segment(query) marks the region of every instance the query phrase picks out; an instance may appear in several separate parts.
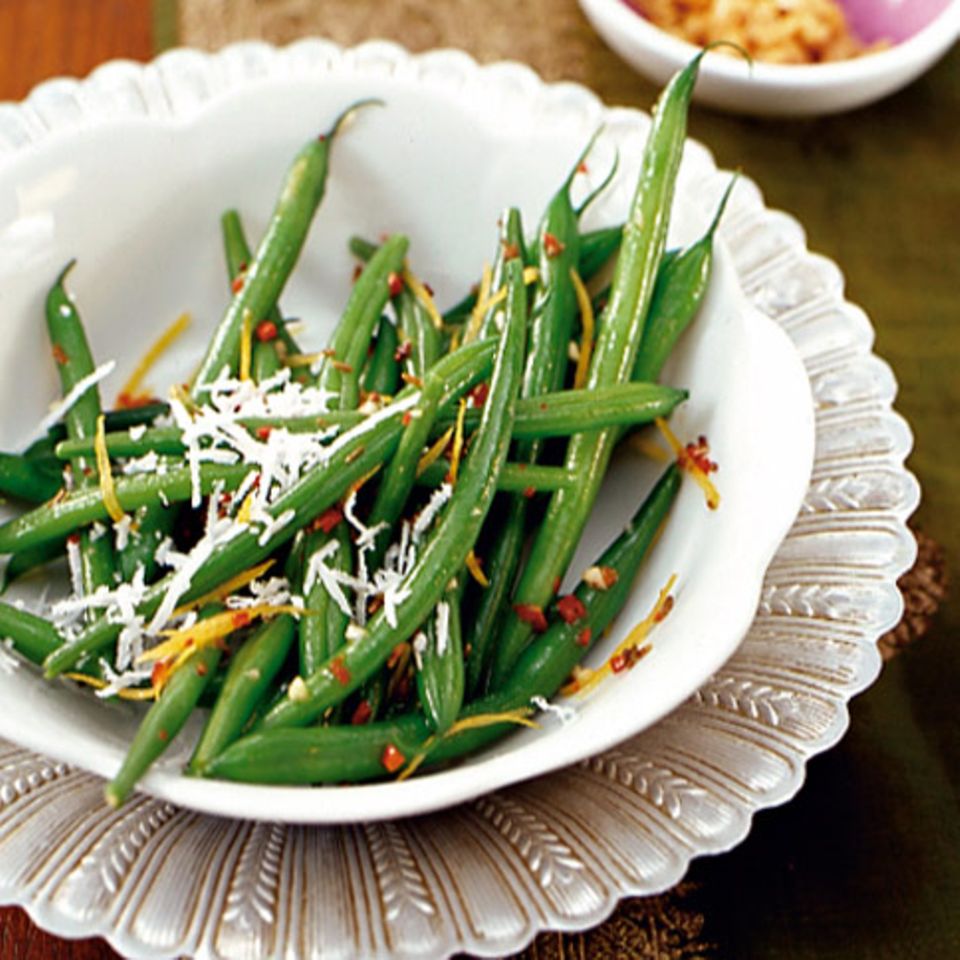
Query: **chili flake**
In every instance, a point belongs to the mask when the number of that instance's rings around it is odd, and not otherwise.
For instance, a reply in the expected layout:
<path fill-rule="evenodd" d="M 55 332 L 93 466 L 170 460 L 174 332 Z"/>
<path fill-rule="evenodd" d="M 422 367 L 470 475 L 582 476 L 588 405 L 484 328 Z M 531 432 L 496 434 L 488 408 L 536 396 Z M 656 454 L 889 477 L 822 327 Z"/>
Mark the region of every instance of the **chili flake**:
<path fill-rule="evenodd" d="M 231 289 L 234 294 L 238 294 L 244 288 L 245 279 L 243 275 L 239 273 L 233 280 L 231 284 Z"/>
<path fill-rule="evenodd" d="M 372 709 L 370 703 L 365 699 L 359 702 L 352 715 L 351 720 L 351 725 L 363 725 L 370 721 L 372 717 Z"/>
<path fill-rule="evenodd" d="M 329 669 L 333 676 L 341 685 L 345 686 L 349 684 L 351 680 L 351 675 L 344 662 L 343 657 L 336 657 L 330 662 Z"/>
<path fill-rule="evenodd" d="M 411 340 L 405 340 L 395 349 L 393 357 L 396 362 L 401 362 L 407 359 L 412 355 L 413 349 L 413 344 Z"/>
<path fill-rule="evenodd" d="M 502 247 L 503 257 L 504 260 L 508 260 L 516 258 L 521 254 L 517 244 L 509 242 L 505 242 Z"/>
<path fill-rule="evenodd" d="M 58 365 L 65 365 L 69 359 L 63 347 L 59 344 L 54 344 L 52 351 L 53 358 Z"/>
<path fill-rule="evenodd" d="M 548 625 L 543 610 L 540 606 L 532 604 L 517 604 L 512 608 L 520 620 L 530 625 L 535 632 L 540 633 L 546 631 Z"/>
<path fill-rule="evenodd" d="M 536 493 L 535 487 L 531 486 L 527 486 L 523 491 L 523 496 L 528 499 L 530 499 L 534 497 Z"/>
<path fill-rule="evenodd" d="M 469 396 L 472 402 L 473 407 L 477 408 L 481 408 L 485 403 L 489 394 L 489 382 L 483 381 L 475 386 L 470 392 Z"/>
<path fill-rule="evenodd" d="M 326 534 L 330 534 L 343 519 L 343 514 L 342 509 L 338 506 L 334 506 L 329 508 L 317 517 L 311 525 L 311 529 L 320 529 Z"/>
<path fill-rule="evenodd" d="M 392 298 L 398 295 L 404 290 L 404 281 L 400 274 L 396 272 L 391 272 L 388 277 L 388 284 L 389 294 Z"/>
<path fill-rule="evenodd" d="M 592 631 L 589 626 L 583 628 L 576 636 L 575 641 L 578 646 L 584 647 L 588 647 L 592 638 Z"/>
<path fill-rule="evenodd" d="M 270 320 L 264 320 L 255 328 L 255 335 L 260 342 L 269 342 L 275 339 L 278 335 L 278 329 L 276 323 Z"/>
<path fill-rule="evenodd" d="M 565 244 L 558 239 L 555 235 L 549 232 L 545 232 L 543 236 L 543 248 L 545 253 L 548 258 L 552 259 L 558 256 L 565 248 Z"/>
<path fill-rule="evenodd" d="M 566 623 L 571 624 L 575 623 L 585 617 L 587 612 L 583 603 L 573 594 L 569 594 L 560 598 L 557 603 L 557 611 L 561 617 Z"/>
<path fill-rule="evenodd" d="M 619 578 L 617 571 L 613 568 L 608 566 L 591 566 L 585 570 L 582 579 L 584 583 L 596 590 L 605 591 L 617 583 Z"/>
<path fill-rule="evenodd" d="M 264 425 L 256 429 L 256 436 L 261 440 L 266 441 L 269 437 L 273 429 L 270 425 Z"/>
<path fill-rule="evenodd" d="M 381 756 L 381 763 L 388 773 L 395 773 L 405 764 L 406 758 L 402 752 L 392 743 L 388 743 L 384 749 Z"/>

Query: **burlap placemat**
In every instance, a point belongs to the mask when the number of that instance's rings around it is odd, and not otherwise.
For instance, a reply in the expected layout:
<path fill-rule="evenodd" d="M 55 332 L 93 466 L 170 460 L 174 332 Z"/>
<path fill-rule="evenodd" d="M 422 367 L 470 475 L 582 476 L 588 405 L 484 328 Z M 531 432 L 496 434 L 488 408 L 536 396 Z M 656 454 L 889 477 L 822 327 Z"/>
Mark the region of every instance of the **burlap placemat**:
<path fill-rule="evenodd" d="M 509 59 L 526 63 L 548 81 L 567 80 L 586 84 L 606 102 L 649 107 L 658 91 L 628 68 L 597 38 L 574 0 L 395 0 L 322 0 L 179 0 L 179 40 L 183 44 L 212 50 L 241 39 L 263 39 L 280 45 L 313 34 L 348 46 L 373 38 L 391 39 L 414 51 L 445 47 L 463 48 L 481 62 Z M 585 960 L 589 958 L 631 958 L 637 960 L 692 960 L 716 955 L 706 935 L 700 887 L 685 882 L 662 896 L 624 901 L 610 919 L 593 930 L 578 934 L 542 934 L 516 960 Z M 934 541 L 918 533 L 920 551 L 917 564 L 901 581 L 907 611 L 901 624 L 879 641 L 885 659 L 925 632 L 945 593 L 944 556 Z"/>
<path fill-rule="evenodd" d="M 574 0 L 361 0 L 180 0 L 180 42 L 210 50 L 240 39 L 258 38 L 281 44 L 309 35 L 323 36 L 347 46 L 374 38 L 392 39 L 414 51 L 443 47 L 460 47 L 482 62 L 507 59 L 520 61 L 532 67 L 547 80 L 569 80 L 586 84 L 608 102 L 650 107 L 656 90 L 613 55 L 593 31 Z"/>

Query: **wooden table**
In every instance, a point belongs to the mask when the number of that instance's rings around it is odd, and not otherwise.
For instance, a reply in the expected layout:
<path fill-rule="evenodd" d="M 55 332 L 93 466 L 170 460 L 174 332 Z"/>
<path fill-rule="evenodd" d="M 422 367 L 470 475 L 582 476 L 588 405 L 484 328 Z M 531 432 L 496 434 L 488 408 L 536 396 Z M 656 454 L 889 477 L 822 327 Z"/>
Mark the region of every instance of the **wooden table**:
<path fill-rule="evenodd" d="M 761 813 L 748 840 L 730 854 L 693 864 L 693 907 L 705 918 L 702 938 L 715 946 L 706 955 L 739 958 L 829 958 L 944 957 L 960 955 L 960 788 L 960 725 L 956 724 L 955 692 L 960 686 L 960 659 L 954 645 L 960 633 L 960 606 L 945 605 L 936 630 L 918 648 L 893 663 L 879 684 L 853 704 L 851 731 L 840 746 L 810 765 L 808 782 L 800 796 L 783 809 Z M 918 520 L 944 544 L 953 569 L 960 554 L 960 319 L 958 301 L 960 185 L 960 52 L 956 51 L 914 87 L 878 106 L 841 118 L 795 123 L 744 120 L 697 111 L 691 132 L 714 148 L 722 166 L 741 166 L 764 187 L 769 205 L 789 209 L 806 225 L 812 246 L 839 261 L 847 274 L 851 298 L 866 307 L 878 330 L 878 351 L 892 363 L 902 386 L 899 408 L 913 424 L 920 444 L 912 462 L 927 492 Z M 81 75 L 113 56 L 145 60 L 172 40 L 171 0 L 0 0 L 0 100 L 19 99 L 37 82 L 52 75 Z M 116 956 L 102 941 L 65 942 L 39 931 L 20 910 L 0 909 L 1 960 L 99 959 Z"/>

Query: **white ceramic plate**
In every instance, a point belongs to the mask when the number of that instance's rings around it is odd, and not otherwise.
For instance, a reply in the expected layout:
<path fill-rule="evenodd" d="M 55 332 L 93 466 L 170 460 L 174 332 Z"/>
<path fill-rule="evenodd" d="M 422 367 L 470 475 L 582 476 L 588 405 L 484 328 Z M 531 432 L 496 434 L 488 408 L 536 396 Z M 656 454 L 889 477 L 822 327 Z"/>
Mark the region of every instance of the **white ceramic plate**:
<path fill-rule="evenodd" d="M 738 58 L 719 54 L 705 58 L 696 95 L 698 102 L 740 113 L 782 116 L 798 116 L 827 114 L 855 109 L 892 94 L 920 76 L 951 48 L 960 34 L 960 0 L 953 0 L 928 26 L 906 40 L 878 53 L 850 60 L 811 65 L 785 65 L 757 62 L 750 66 Z M 693 58 L 698 48 L 651 24 L 622 0 L 578 0 L 585 14 L 605 42 L 632 67 L 659 85 Z"/>
<path fill-rule="evenodd" d="M 294 149 L 356 99 L 382 96 L 387 107 L 363 112 L 335 145 L 327 196 L 301 265 L 282 302 L 288 311 L 307 320 L 316 349 L 323 345 L 350 290 L 349 235 L 402 230 L 411 236 L 411 260 L 436 289 L 441 305 L 460 299 L 496 242 L 496 219 L 506 204 L 517 203 L 532 226 L 593 129 L 610 118 L 590 164 L 598 181 L 618 148 L 624 163 L 610 197 L 592 213 L 595 222 L 622 222 L 636 175 L 645 124 L 641 116 L 607 118 L 598 103 L 584 100 L 580 117 L 543 113 L 534 97 L 503 100 L 482 88 L 452 92 L 414 78 L 372 76 L 364 72 L 331 80 L 280 79 L 216 96 L 189 118 L 129 120 L 66 131 L 22 152 L 0 170 L 0 207 L 6 211 L 0 262 L 21 261 L 16 271 L 5 271 L 7 331 L 0 354 L 3 408 L 2 443 L 16 447 L 56 395 L 40 314 L 41 297 L 65 261 L 79 258 L 70 281 L 87 322 L 97 362 L 112 358 L 127 372 L 144 346 L 176 313 L 188 308 L 198 317 L 192 337 L 151 380 L 158 385 L 185 379 L 227 298 L 217 232 L 219 211 L 238 204 L 258 232 Z M 615 629 L 589 657 L 595 665 L 643 618 L 672 572 L 679 574 L 675 611 L 656 633 L 652 653 L 639 668 L 602 686 L 577 705 L 576 722 L 518 734 L 457 768 L 403 783 L 325 789 L 261 787 L 190 779 L 179 773 L 188 739 L 145 781 L 145 789 L 172 802 L 223 815 L 274 818 L 279 807 L 288 822 L 362 821 L 429 811 L 582 759 L 642 730 L 681 702 L 732 653 L 751 623 L 765 568 L 798 511 L 813 462 L 813 429 L 809 387 L 799 358 L 783 332 L 749 306 L 721 249 L 708 302 L 666 377 L 693 392 L 673 423 L 684 439 L 706 434 L 721 468 L 722 508 L 711 514 L 695 484 L 684 489 L 665 533 Z M 107 705 L 63 683 L 50 684 L 28 669 L 0 678 L 0 698 L 15 707 L 0 719 L 0 734 L 25 746 L 107 776 L 118 768 L 141 710 Z M 634 456 L 622 457 L 609 478 L 572 569 L 571 585 L 630 517 L 662 468 Z M 711 220 L 713 205 L 681 188 L 671 243 L 694 240 Z M 24 240 L 41 219 L 49 229 Z M 115 394 L 122 372 L 102 392 Z"/>
<path fill-rule="evenodd" d="M 802 783 L 806 759 L 836 742 L 847 726 L 847 700 L 872 682 L 880 668 L 875 639 L 899 619 L 902 606 L 895 580 L 913 561 L 915 547 L 904 521 L 918 503 L 918 486 L 902 465 L 911 443 L 909 429 L 891 408 L 897 386 L 887 366 L 871 353 L 872 329 L 862 312 L 844 300 L 840 270 L 807 250 L 797 221 L 765 208 L 756 186 L 744 179 L 722 229 L 733 269 L 750 303 L 786 332 L 803 361 L 816 420 L 815 466 L 798 518 L 768 568 L 753 623 L 738 651 L 678 708 L 647 731 L 590 760 L 429 816 L 359 825 L 300 827 L 202 815 L 141 794 L 121 811 L 104 810 L 100 777 L 0 742 L 0 902 L 22 904 L 40 924 L 66 936 L 103 935 L 126 956 L 227 958 L 436 957 L 464 951 L 495 957 L 518 949 L 540 929 L 581 929 L 601 921 L 623 896 L 655 893 L 677 882 L 695 855 L 727 849 L 745 836 L 754 811 L 788 800 Z M 515 63 L 480 67 L 464 55 L 447 51 L 413 57 L 393 45 L 369 44 L 346 52 L 325 42 L 308 41 L 280 51 L 260 44 L 231 47 L 214 56 L 177 50 L 148 67 L 112 63 L 81 83 L 43 85 L 24 106 L 0 108 L 2 166 L 75 129 L 193 117 L 226 92 L 357 77 L 394 77 L 450 97 L 479 96 L 510 105 L 521 99 L 560 124 L 588 126 L 602 108 L 583 88 L 547 85 Z M 682 194 L 702 217 L 728 182 L 701 146 L 689 143 Z M 638 140 L 647 120 L 635 112 L 607 110 L 607 122 Z M 210 253 L 210 289 L 218 291 L 219 263 Z M 271 817 L 284 819 L 280 802 Z"/>

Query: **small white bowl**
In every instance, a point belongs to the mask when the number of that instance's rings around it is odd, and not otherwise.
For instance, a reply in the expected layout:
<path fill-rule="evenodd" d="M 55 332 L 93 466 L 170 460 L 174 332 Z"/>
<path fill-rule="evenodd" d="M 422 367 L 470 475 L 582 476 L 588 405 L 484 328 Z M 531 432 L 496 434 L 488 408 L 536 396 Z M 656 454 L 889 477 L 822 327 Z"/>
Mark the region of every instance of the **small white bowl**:
<path fill-rule="evenodd" d="M 940 15 L 912 37 L 881 52 L 846 61 L 800 66 L 755 62 L 752 67 L 738 58 L 718 55 L 705 57 L 695 95 L 697 102 L 731 111 L 762 115 L 798 116 L 836 113 L 866 105 L 892 93 L 909 84 L 944 55 L 960 35 L 960 0 L 954 0 Z M 692 58 L 698 48 L 653 25 L 622 0 L 579 0 L 581 7 L 595 29 L 618 55 L 649 79 L 660 85 Z"/>

